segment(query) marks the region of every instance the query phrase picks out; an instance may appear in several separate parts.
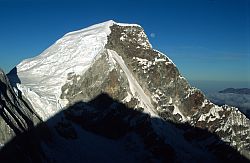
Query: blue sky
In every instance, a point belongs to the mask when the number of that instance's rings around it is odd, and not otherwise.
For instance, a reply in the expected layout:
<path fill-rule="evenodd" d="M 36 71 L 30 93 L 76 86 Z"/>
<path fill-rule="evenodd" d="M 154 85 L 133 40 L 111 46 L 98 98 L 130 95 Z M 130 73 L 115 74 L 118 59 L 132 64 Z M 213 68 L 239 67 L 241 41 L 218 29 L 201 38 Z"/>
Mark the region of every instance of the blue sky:
<path fill-rule="evenodd" d="M 137 23 L 143 27 L 148 35 L 153 47 L 167 54 L 175 63 L 183 75 L 190 80 L 236 81 L 241 81 L 250 82 L 250 1 L 248 0 L 148 0 L 100 1 L 88 0 L 90 1 L 64 0 L 59 1 L 47 0 L 34 1 L 28 0 L 24 1 L 0 0 L 0 67 L 7 72 L 22 60 L 28 58 L 38 55 L 66 33 L 86 27 L 90 25 L 112 19 L 118 22 Z"/>

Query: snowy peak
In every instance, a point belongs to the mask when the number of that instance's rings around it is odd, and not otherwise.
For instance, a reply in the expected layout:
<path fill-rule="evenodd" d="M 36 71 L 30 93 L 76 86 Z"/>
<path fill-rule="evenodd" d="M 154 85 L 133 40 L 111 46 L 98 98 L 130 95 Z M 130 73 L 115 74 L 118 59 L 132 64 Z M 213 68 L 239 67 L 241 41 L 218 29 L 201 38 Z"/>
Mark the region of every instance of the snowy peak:
<path fill-rule="evenodd" d="M 96 24 L 86 28 L 79 30 L 71 32 L 68 33 L 64 35 L 64 37 L 67 36 L 72 35 L 79 34 L 87 32 L 92 31 L 92 33 L 96 33 L 95 34 L 103 32 L 107 34 L 105 35 L 109 35 L 111 31 L 110 30 L 110 26 L 113 26 L 115 24 L 121 26 L 129 26 L 131 27 L 136 26 L 140 27 L 140 25 L 136 24 L 130 24 L 122 23 L 118 23 L 112 20 L 108 20 L 108 21 L 102 23 Z"/>
<path fill-rule="evenodd" d="M 61 65 L 67 61 L 71 61 L 75 63 L 78 61 L 82 64 L 81 60 L 88 59 L 93 59 L 97 53 L 101 51 L 107 42 L 107 36 L 111 33 L 110 26 L 116 25 L 130 27 L 141 27 L 136 24 L 117 23 L 111 20 L 105 22 L 98 24 L 76 31 L 70 32 L 65 35 L 42 53 L 36 57 L 29 59 L 25 60 L 18 65 L 17 64 L 17 68 L 19 72 L 38 67 L 42 65 L 46 68 L 45 64 L 48 63 L 53 65 L 54 62 L 59 62 L 54 65 Z M 73 58 L 78 58 L 75 60 L 72 60 Z M 34 73 L 38 73 L 34 69 Z M 87 53 L 89 55 L 83 55 Z M 54 73 L 50 70 L 49 72 Z M 75 70 L 74 72 L 79 69 Z"/>
<path fill-rule="evenodd" d="M 9 74 L 13 82 L 20 80 L 17 87 L 28 100 L 45 122 L 59 112 L 81 101 L 85 103 L 91 101 L 103 93 L 131 108 L 132 108 L 147 115 L 152 118 L 149 120 L 155 134 L 159 135 L 167 141 L 172 138 L 168 131 L 182 133 L 187 131 L 180 131 L 171 125 L 166 122 L 177 124 L 186 123 L 205 130 L 208 130 L 217 135 L 224 141 L 232 140 L 231 146 L 249 156 L 250 125 L 250 121 L 239 112 L 235 112 L 235 108 L 227 107 L 220 107 L 209 102 L 201 91 L 190 86 L 187 80 L 181 75 L 176 66 L 165 54 L 153 49 L 142 27 L 135 24 L 131 24 L 117 23 L 111 20 L 106 22 L 91 26 L 87 28 L 68 33 L 39 55 L 33 58 L 25 60 L 16 66 L 17 73 L 15 74 L 18 80 L 14 80 L 13 74 Z M 238 139 L 225 131 L 231 131 L 237 135 L 245 136 L 247 139 Z M 181 147 L 180 143 L 172 142 L 168 142 L 178 151 Z M 238 126 L 235 128 L 229 124 L 237 125 L 240 118 L 244 120 L 243 127 Z M 116 104 L 112 102 L 109 107 L 114 109 Z M 153 118 L 157 118 L 162 121 L 154 121 Z M 169 125 L 175 128 L 169 130 Z M 79 109 L 86 109 L 83 106 Z M 184 152 L 189 151 L 188 147 Z M 185 139 L 180 134 L 181 139 Z M 183 155 L 184 159 L 188 158 Z M 226 125 L 226 129 L 222 127 Z"/>
<path fill-rule="evenodd" d="M 111 20 L 106 22 L 94 25 L 84 29 L 68 33 L 39 55 L 33 58 L 25 60 L 16 66 L 17 71 L 17 75 L 21 82 L 18 86 L 20 90 L 24 93 L 35 107 L 40 108 L 46 108 L 44 109 L 39 109 L 40 114 L 46 119 L 53 115 L 65 106 L 67 102 L 60 99 L 62 86 L 67 82 L 69 76 L 74 74 L 77 75 L 83 75 L 91 66 L 104 52 L 106 48 L 106 44 L 108 43 L 108 38 L 111 32 L 110 26 L 120 26 L 127 28 L 128 34 L 134 28 L 138 28 L 141 30 L 140 34 L 146 38 L 146 36 L 141 27 L 135 24 L 131 24 L 117 23 Z M 133 41 L 138 40 L 135 38 L 128 41 Z M 145 45 L 149 46 L 148 39 Z M 142 39 L 138 41 L 142 44 Z"/>
<path fill-rule="evenodd" d="M 89 33 L 89 32 L 93 34 L 103 33 L 102 32 L 106 33 L 106 35 L 109 35 L 111 31 L 110 30 L 110 26 L 112 26 L 115 22 L 112 20 L 110 20 L 105 22 L 97 24 L 96 24 L 86 28 L 79 30 L 71 32 L 68 33 L 63 36 L 65 37 L 73 35 L 85 33 Z"/>

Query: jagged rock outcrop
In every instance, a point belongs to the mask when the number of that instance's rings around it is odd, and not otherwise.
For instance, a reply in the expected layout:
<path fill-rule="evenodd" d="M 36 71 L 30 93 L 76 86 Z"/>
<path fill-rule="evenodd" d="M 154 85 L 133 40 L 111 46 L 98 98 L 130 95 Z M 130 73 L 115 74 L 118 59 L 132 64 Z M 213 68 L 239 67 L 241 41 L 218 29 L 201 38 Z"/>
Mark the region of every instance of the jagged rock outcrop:
<path fill-rule="evenodd" d="M 3 145 L 9 141 L 15 136 L 24 132 L 31 129 L 41 121 L 40 119 L 32 107 L 24 97 L 18 95 L 18 91 L 13 89 L 9 82 L 9 81 L 7 77 L 1 69 L 0 72 L 0 110 L 1 114 L 0 119 L 0 144 Z"/>
<path fill-rule="evenodd" d="M 152 48 L 142 26 L 131 24 L 124 24 L 108 21 L 79 31 L 68 33 L 40 55 L 34 58 L 26 60 L 16 66 L 17 74 L 9 74 L 12 84 L 16 86 L 29 101 L 35 110 L 48 124 L 58 138 L 52 147 L 45 147 L 47 153 L 51 159 L 59 162 L 66 158 L 57 153 L 52 149 L 59 149 L 58 143 L 67 146 L 63 152 L 74 153 L 78 146 L 76 144 L 72 145 L 68 142 L 74 140 L 87 143 L 83 133 L 77 126 L 80 125 L 83 129 L 101 136 L 112 139 L 119 138 L 118 144 L 123 146 L 124 142 L 119 139 L 126 139 L 128 135 L 136 134 L 135 142 L 143 144 L 140 148 L 142 152 L 153 160 L 162 161 L 170 160 L 180 162 L 193 161 L 200 162 L 245 160 L 236 154 L 234 150 L 238 150 L 243 156 L 249 158 L 250 150 L 250 121 L 240 112 L 235 108 L 227 106 L 219 107 L 209 102 L 201 91 L 190 86 L 187 80 L 182 76 L 173 62 L 164 54 Z M 160 151 L 166 150 L 168 154 L 165 159 Z M 133 156 L 127 160 L 139 161 Z M 123 155 L 112 160 L 120 161 Z M 72 156 L 69 161 L 79 161 Z M 91 159 L 92 155 L 88 153 L 85 157 Z M 108 161 L 107 157 L 103 156 L 99 158 Z M 81 151 L 85 153 L 87 149 L 82 147 Z M 127 111 L 130 107 L 134 111 Z M 141 158 L 143 154 L 135 156 Z M 106 138 L 103 142 L 109 142 Z M 83 156 L 78 156 L 81 160 Z M 16 77 L 20 79 L 19 83 Z"/>
<path fill-rule="evenodd" d="M 2 70 L 0 70 L 0 146 L 0 158 L 1 162 L 9 162 L 7 163 L 16 162 L 44 162 L 45 158 L 41 149 L 40 138 L 49 133 L 48 128 L 43 124 L 41 119 L 36 113 L 32 106 L 25 97 L 22 96 L 20 91 L 12 87 L 10 83 L 8 78 Z"/>

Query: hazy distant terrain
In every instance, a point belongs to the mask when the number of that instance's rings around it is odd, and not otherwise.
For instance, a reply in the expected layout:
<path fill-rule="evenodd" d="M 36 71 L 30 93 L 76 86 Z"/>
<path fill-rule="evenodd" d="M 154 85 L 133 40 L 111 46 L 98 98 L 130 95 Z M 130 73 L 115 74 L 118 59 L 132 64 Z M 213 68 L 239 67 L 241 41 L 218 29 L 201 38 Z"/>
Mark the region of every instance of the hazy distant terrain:
<path fill-rule="evenodd" d="M 218 92 L 221 93 L 228 93 L 239 94 L 243 94 L 250 95 L 250 89 L 246 88 L 235 88 L 237 89 L 233 88 L 229 88 L 225 89 L 221 91 Z"/>

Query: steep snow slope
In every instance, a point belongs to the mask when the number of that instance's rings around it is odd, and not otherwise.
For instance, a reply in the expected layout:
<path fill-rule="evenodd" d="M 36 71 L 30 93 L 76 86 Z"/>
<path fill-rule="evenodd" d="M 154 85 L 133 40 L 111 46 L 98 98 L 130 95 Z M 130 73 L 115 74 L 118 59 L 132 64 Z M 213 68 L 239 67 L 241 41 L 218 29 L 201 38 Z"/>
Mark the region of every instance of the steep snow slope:
<path fill-rule="evenodd" d="M 79 31 L 71 32 L 67 34 L 46 50 L 38 56 L 30 59 L 25 60 L 16 66 L 18 76 L 21 80 L 21 85 L 17 86 L 29 100 L 32 104 L 37 110 L 41 117 L 45 120 L 52 116 L 60 110 L 64 106 L 67 101 L 63 101 L 59 98 L 61 94 L 61 87 L 66 83 L 68 74 L 83 74 L 90 66 L 98 56 L 104 49 L 104 47 L 107 42 L 107 37 L 111 31 L 109 27 L 115 22 L 112 21 L 108 21 L 103 23 L 92 26 Z"/>

